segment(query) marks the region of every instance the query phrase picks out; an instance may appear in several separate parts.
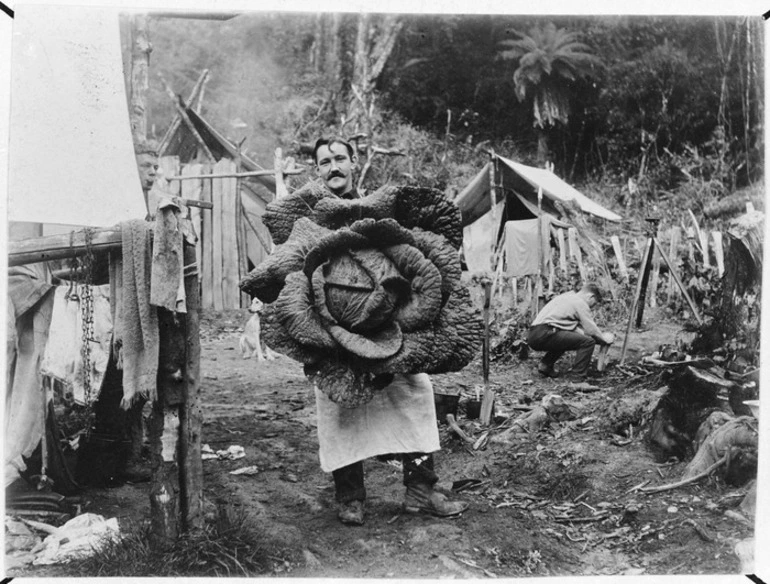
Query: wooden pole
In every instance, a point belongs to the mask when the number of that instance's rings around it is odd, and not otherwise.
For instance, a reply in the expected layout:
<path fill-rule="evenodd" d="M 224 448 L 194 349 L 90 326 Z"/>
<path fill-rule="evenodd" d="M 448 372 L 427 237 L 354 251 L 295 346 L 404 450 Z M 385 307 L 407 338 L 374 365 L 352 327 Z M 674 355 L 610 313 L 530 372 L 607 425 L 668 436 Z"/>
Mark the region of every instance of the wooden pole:
<path fill-rule="evenodd" d="M 712 232 L 712 236 L 714 244 L 714 251 L 717 265 L 718 275 L 721 278 L 723 275 L 725 270 L 724 263 L 724 259 L 723 240 L 722 233 L 717 231 Z"/>
<path fill-rule="evenodd" d="M 146 98 L 149 88 L 149 63 L 152 46 L 149 39 L 148 18 L 146 14 L 134 14 L 131 21 L 131 48 L 129 98 L 129 111 L 132 134 L 135 143 L 145 141 L 147 136 Z"/>
<path fill-rule="evenodd" d="M 201 234 L 201 264 L 199 268 L 200 277 L 202 281 L 201 292 L 201 302 L 203 308 L 214 308 L 213 292 L 214 288 L 213 265 L 213 240 L 214 236 L 213 221 L 213 213 L 208 213 L 202 215 Z M 201 200 L 210 202 L 213 202 L 213 180 L 202 180 Z M 203 167 L 203 172 L 212 168 L 206 163 Z"/>
<path fill-rule="evenodd" d="M 651 236 L 647 244 L 650 249 L 647 256 L 640 279 L 640 290 L 639 299 L 637 303 L 636 328 L 638 329 L 641 327 L 643 318 L 645 303 L 646 292 L 651 270 L 655 245 L 653 236 L 652 238 Z"/>
<path fill-rule="evenodd" d="M 232 178 L 243 178 L 267 176 L 275 176 L 275 170 L 259 170 L 257 171 L 248 171 L 228 173 L 193 175 L 178 175 L 167 177 L 166 180 L 172 181 L 182 181 L 194 179 Z M 299 169 L 288 169 L 281 174 L 286 175 L 297 175 L 302 174 L 306 171 Z"/>
<path fill-rule="evenodd" d="M 518 301 L 518 282 L 516 277 L 512 277 L 511 279 L 512 291 L 513 295 L 512 300 L 514 311 L 517 307 Z"/>
<path fill-rule="evenodd" d="M 497 207 L 495 194 L 496 178 L 496 169 L 495 171 L 496 156 L 493 150 L 489 150 L 490 157 L 489 178 L 490 207 L 492 220 L 496 230 L 499 229 L 499 221 L 497 215 Z"/>
<path fill-rule="evenodd" d="M 195 84 L 188 98 L 187 103 L 191 105 L 197 100 L 199 108 L 201 102 L 203 87 L 208 76 L 208 69 L 204 69 Z M 167 147 L 171 138 L 181 123 L 181 116 L 177 113 L 161 141 L 159 148 L 159 153 L 162 157 Z M 198 114 L 200 109 L 195 109 Z M 167 180 L 171 180 L 169 177 Z"/>
<path fill-rule="evenodd" d="M 542 273 L 543 255 L 544 251 L 542 247 L 542 201 L 543 195 L 542 188 L 539 186 L 537 195 L 538 205 L 538 214 L 537 218 L 538 222 L 538 239 L 537 243 L 538 253 L 538 263 L 535 288 L 535 296 L 533 304 L 533 308 L 532 319 L 535 319 L 540 309 L 540 299 L 542 292 Z"/>
<path fill-rule="evenodd" d="M 649 264 L 649 260 L 653 243 L 651 237 L 647 243 L 643 254 L 641 266 L 642 266 L 642 273 L 640 273 L 637 283 L 637 287 L 630 311 L 629 312 L 629 317 L 620 356 L 620 365 L 624 363 L 628 340 L 634 319 L 635 312 L 642 296 L 642 284 L 645 273 Z"/>
<path fill-rule="evenodd" d="M 670 261 L 668 257 L 661 253 L 661 255 L 677 285 L 688 303 L 689 306 L 699 324 L 703 323 L 702 318 L 694 302 L 688 293 L 684 285 L 675 270 L 675 268 Z M 660 248 L 660 245 L 654 237 L 653 239 L 654 243 Z"/>
<path fill-rule="evenodd" d="M 671 265 L 676 265 L 677 261 L 678 249 L 681 233 L 679 226 L 672 226 L 671 231 L 671 235 L 669 251 L 669 257 Z M 672 302 L 674 290 L 674 279 L 670 270 L 669 272 L 667 290 L 667 303 Z"/>
<path fill-rule="evenodd" d="M 575 258 L 579 271 L 581 279 L 581 284 L 586 284 L 586 275 L 585 268 L 582 261 L 582 257 L 580 248 L 578 244 L 576 228 L 568 228 L 568 241 L 570 249 L 570 255 Z"/>
<path fill-rule="evenodd" d="M 480 414 L 480 421 L 482 425 L 488 425 L 491 417 L 491 413 L 495 398 L 495 393 L 489 386 L 490 334 L 489 326 L 491 293 L 491 286 L 489 280 L 485 278 L 482 284 L 484 288 L 484 306 L 483 310 L 484 328 L 484 333 L 482 359 L 482 369 L 484 388 Z"/>
<path fill-rule="evenodd" d="M 557 239 L 559 247 L 559 266 L 562 273 L 562 276 L 566 276 L 568 268 L 567 264 L 566 245 L 564 234 L 564 230 L 560 228 L 556 229 L 557 235 Z"/>
<path fill-rule="evenodd" d="M 182 526 L 187 531 L 200 529 L 204 526 L 203 505 L 203 477 L 201 451 L 202 414 L 200 396 L 200 297 L 198 271 L 186 272 L 184 281 L 187 307 L 185 334 L 185 367 L 183 387 L 183 404 L 180 410 L 180 452 L 179 456 L 180 468 L 180 499 Z M 195 246 L 184 246 L 184 266 L 192 265 L 196 260 Z"/>
<path fill-rule="evenodd" d="M 246 222 L 250 227 L 254 233 L 257 239 L 263 247 L 267 253 L 271 253 L 272 246 L 270 242 L 265 241 L 264 237 L 260 234 L 256 225 L 252 221 L 245 209 L 242 209 L 242 215 Z"/>
<path fill-rule="evenodd" d="M 650 307 L 657 307 L 657 295 L 659 279 L 660 263 L 660 256 L 664 255 L 661 247 L 659 255 L 654 255 L 653 260 L 652 273 L 651 280 Z"/>

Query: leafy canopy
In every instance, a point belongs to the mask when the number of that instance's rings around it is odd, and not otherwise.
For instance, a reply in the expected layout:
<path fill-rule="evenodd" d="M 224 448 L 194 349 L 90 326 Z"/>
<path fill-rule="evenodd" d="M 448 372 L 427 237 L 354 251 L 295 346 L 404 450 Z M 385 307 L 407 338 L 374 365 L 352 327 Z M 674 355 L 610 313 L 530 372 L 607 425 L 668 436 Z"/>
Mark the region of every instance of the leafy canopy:
<path fill-rule="evenodd" d="M 516 32 L 521 38 L 514 40 L 503 40 L 500 44 L 507 48 L 499 52 L 499 57 L 505 60 L 518 60 L 518 66 L 513 75 L 516 97 L 522 102 L 530 95 L 533 99 L 534 125 L 538 127 L 551 126 L 558 122 L 566 124 L 570 113 L 569 100 L 569 84 L 590 74 L 595 66 L 602 66 L 602 60 L 591 53 L 590 47 L 578 41 L 577 34 L 556 27 L 552 22 L 543 26 L 533 26 L 528 35 Z"/>

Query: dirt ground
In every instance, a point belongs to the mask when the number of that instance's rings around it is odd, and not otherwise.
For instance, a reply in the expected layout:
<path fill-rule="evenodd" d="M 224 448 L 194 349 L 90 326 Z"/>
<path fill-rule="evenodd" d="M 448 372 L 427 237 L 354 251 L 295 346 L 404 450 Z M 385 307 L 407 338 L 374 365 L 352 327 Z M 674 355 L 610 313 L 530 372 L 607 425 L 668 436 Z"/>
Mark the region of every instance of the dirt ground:
<path fill-rule="evenodd" d="M 206 503 L 234 505 L 253 517 L 271 547 L 272 576 L 376 578 L 467 578 L 576 575 L 740 573 L 740 564 L 733 551 L 735 543 L 752 535 L 753 527 L 724 514 L 740 502 L 742 491 L 712 479 L 653 495 L 632 490 L 641 483 L 663 484 L 679 480 L 684 462 L 656 462 L 638 431 L 629 438 L 614 436 L 601 425 L 609 404 L 627 392 L 659 389 L 645 384 L 629 385 L 629 378 L 613 369 L 595 383 L 597 391 L 580 391 L 560 381 L 540 378 L 536 373 L 537 353 L 526 359 L 492 363 L 490 382 L 497 392 L 496 418 L 486 446 L 476 451 L 441 424 L 441 451 L 435 456 L 440 488 L 450 492 L 457 481 L 476 479 L 453 496 L 468 501 L 471 508 L 460 517 L 447 520 L 402 514 L 401 470 L 392 463 L 371 460 L 366 463 L 368 500 L 365 526 L 349 527 L 337 522 L 331 476 L 322 472 L 318 462 L 314 398 L 299 364 L 283 356 L 274 361 L 243 360 L 238 345 L 247 310 L 204 315 L 202 326 L 202 396 L 204 417 L 203 442 L 216 451 L 236 444 L 245 448 L 245 457 L 237 460 L 203 460 Z M 136 528 L 149 518 L 148 484 L 89 490 L 92 512 L 119 518 L 124 528 Z M 511 420 L 548 393 L 560 394 L 579 413 L 574 420 L 553 424 L 532 435 L 519 434 L 506 444 L 493 440 Z M 467 434 L 480 439 L 483 429 L 464 415 L 464 402 L 482 380 L 480 357 L 459 373 L 432 376 L 436 393 L 462 395 L 457 418 Z M 651 330 L 632 334 L 628 362 L 674 338 L 680 327 L 661 321 Z M 66 567 L 25 569 L 16 576 L 66 575 Z M 258 473 L 235 475 L 230 471 L 256 465 Z M 619 359 L 620 342 L 610 350 L 610 362 Z"/>

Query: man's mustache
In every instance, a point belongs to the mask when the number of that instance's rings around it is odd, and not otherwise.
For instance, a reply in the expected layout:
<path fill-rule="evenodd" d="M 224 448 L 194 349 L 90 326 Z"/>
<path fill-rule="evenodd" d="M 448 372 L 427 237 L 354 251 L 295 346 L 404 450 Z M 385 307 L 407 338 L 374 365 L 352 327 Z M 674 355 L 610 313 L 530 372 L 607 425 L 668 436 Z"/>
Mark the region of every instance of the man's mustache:
<path fill-rule="evenodd" d="M 328 177 L 331 178 L 337 177 L 341 178 L 345 178 L 345 176 L 342 172 L 337 170 L 334 170 L 329 173 Z"/>

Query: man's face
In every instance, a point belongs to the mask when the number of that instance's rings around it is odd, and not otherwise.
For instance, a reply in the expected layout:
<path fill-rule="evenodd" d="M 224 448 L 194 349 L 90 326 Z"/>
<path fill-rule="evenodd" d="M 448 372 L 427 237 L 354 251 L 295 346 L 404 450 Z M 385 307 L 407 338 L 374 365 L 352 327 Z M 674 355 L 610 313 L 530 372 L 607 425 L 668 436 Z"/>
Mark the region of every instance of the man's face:
<path fill-rule="evenodd" d="M 137 162 L 142 189 L 145 191 L 151 190 L 155 180 L 158 167 L 157 161 L 157 157 L 149 153 L 145 153 L 137 155 Z"/>
<path fill-rule="evenodd" d="M 351 158 L 345 145 L 340 143 L 333 143 L 329 145 L 323 145 L 317 150 L 316 157 L 316 171 L 330 190 L 337 195 L 341 195 L 353 189 L 353 174 L 354 162 Z"/>

